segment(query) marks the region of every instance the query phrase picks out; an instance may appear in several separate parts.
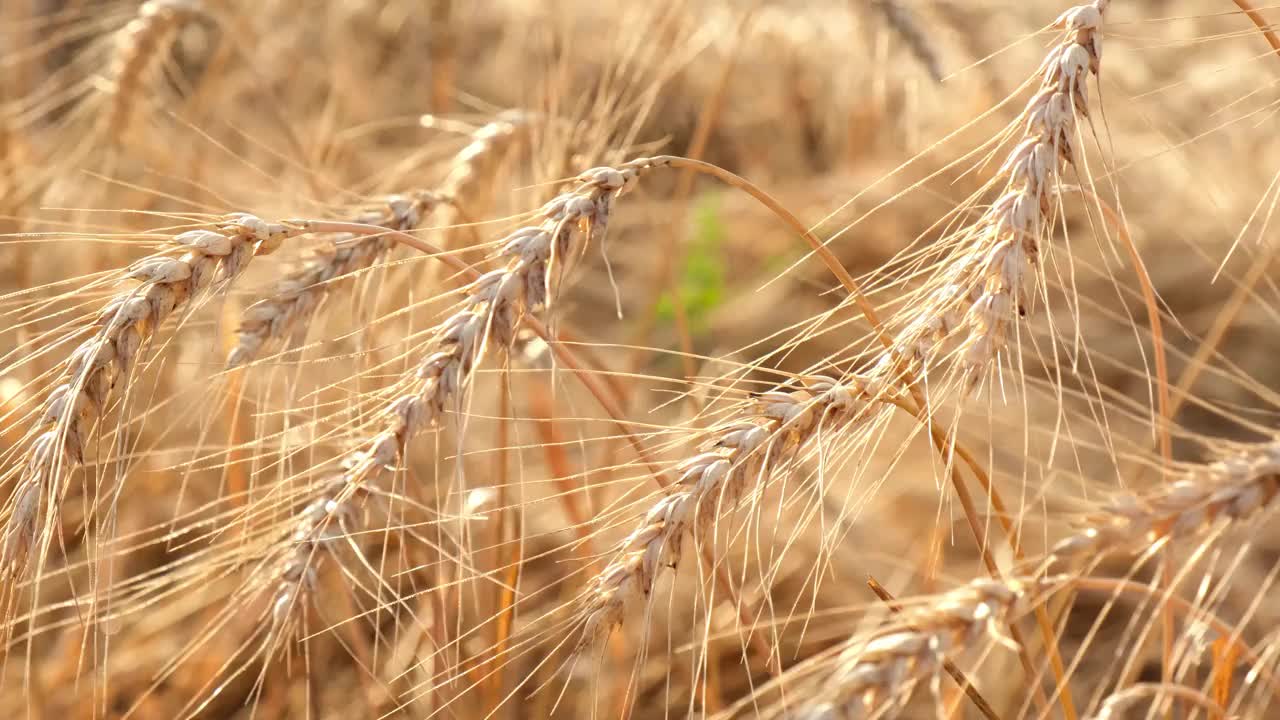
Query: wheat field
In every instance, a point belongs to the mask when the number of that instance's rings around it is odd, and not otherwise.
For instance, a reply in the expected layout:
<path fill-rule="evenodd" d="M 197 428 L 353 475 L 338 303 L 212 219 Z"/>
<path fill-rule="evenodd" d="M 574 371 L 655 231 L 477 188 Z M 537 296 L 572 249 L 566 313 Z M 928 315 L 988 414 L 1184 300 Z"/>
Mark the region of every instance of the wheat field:
<path fill-rule="evenodd" d="M 514 0 L 4 0 L 0 7 L 0 709 L 11 718 L 363 718 L 1218 719 L 1280 716 L 1280 534 L 1269 527 L 1280 486 L 1280 239 L 1280 6 L 1249 0 L 656 0 L 632 3 Z"/>

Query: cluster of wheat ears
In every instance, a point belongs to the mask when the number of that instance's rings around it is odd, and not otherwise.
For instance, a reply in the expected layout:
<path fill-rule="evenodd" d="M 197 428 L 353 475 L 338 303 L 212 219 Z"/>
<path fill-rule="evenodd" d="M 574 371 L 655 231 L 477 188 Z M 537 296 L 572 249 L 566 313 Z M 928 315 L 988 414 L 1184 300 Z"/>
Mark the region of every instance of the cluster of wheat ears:
<path fill-rule="evenodd" d="M 1280 291 L 1271 272 L 1280 160 L 1280 40 L 1262 8 L 1244 0 L 1157 3 L 747 2 L 668 0 L 636 4 L 440 0 L 295 4 L 286 0 L 16 0 L 0 9 L 0 313 L 0 709 L 16 717 L 296 717 L 1265 718 L 1280 713 L 1279 535 L 1266 527 L 1280 484 L 1280 374 L 1273 370 Z"/>

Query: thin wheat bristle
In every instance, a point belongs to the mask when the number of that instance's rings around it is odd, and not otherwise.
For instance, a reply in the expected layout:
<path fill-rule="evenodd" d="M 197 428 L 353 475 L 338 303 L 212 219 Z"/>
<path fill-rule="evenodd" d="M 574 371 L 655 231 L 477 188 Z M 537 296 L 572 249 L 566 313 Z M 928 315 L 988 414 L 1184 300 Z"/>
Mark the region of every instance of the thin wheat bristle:
<path fill-rule="evenodd" d="M 294 331 L 306 326 L 321 304 L 335 290 L 336 281 L 376 265 L 396 243 L 393 239 L 382 236 L 357 237 L 347 234 L 333 238 L 334 248 L 307 261 L 302 268 L 278 282 L 270 297 L 250 305 L 242 315 L 235 345 L 227 356 L 227 367 L 238 367 L 258 359 L 263 351 L 277 345 Z M 436 207 L 447 200 L 436 193 L 420 191 L 412 194 L 389 196 L 380 207 L 366 211 L 353 218 L 354 222 L 405 232 L 417 229 Z"/>
<path fill-rule="evenodd" d="M 145 347 L 163 323 L 211 289 L 216 279 L 225 284 L 240 275 L 255 256 L 272 252 L 295 231 L 283 225 L 271 224 L 249 214 L 235 214 L 210 229 L 191 230 L 174 236 L 169 240 L 186 251 L 180 256 L 153 256 L 137 262 L 126 271 L 123 279 L 140 280 L 140 285 L 116 295 L 97 313 L 96 331 L 72 352 L 45 404 L 38 425 L 46 429 L 34 438 L 26 455 L 25 466 L 11 500 L 8 527 L 0 568 L 6 576 L 18 576 L 24 573 L 37 533 L 37 518 L 56 516 L 67 474 L 84 462 L 84 453 L 91 429 L 107 410 L 113 391 L 127 386 Z"/>

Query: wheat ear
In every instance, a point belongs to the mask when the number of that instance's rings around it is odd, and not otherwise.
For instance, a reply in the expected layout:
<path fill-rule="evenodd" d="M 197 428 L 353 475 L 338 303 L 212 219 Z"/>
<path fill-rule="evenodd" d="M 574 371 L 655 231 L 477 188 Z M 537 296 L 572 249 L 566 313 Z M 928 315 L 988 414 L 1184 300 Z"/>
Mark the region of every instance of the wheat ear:
<path fill-rule="evenodd" d="M 325 488 L 325 496 L 309 507 L 298 520 L 288 549 L 277 571 L 275 608 L 278 622 L 312 591 L 316 553 L 334 522 L 351 516 L 354 507 L 381 473 L 397 466 L 410 439 L 437 425 L 449 410 L 461 413 L 465 391 L 478 364 L 493 347 L 507 353 L 516 341 L 516 330 L 522 316 L 550 307 L 563 277 L 588 246 L 603 242 L 616 198 L 631 188 L 643 172 L 660 165 L 644 158 L 616 167 L 595 168 L 580 175 L 575 188 L 554 198 L 540 210 L 540 223 L 515 230 L 503 240 L 497 256 L 507 262 L 503 268 L 482 275 L 467 287 L 461 309 L 434 328 L 428 357 L 417 368 L 412 390 L 396 398 L 383 411 L 387 427 L 344 457 L 341 478 Z M 317 508 L 325 509 L 323 517 L 316 517 Z"/>
<path fill-rule="evenodd" d="M 721 510 L 732 507 L 754 486 L 761 485 L 798 457 L 802 449 L 825 430 L 841 429 L 864 413 L 868 396 L 867 385 L 857 377 L 841 381 L 820 375 L 805 380 L 803 389 L 778 388 L 760 395 L 739 411 L 733 419 L 707 432 L 699 446 L 700 453 L 681 462 L 677 468 L 678 479 L 663 498 L 648 510 L 639 526 L 620 543 L 615 559 L 592 580 L 582 611 L 583 634 L 578 649 L 610 633 L 622 624 L 627 608 L 647 602 L 661 569 L 675 566 L 686 533 L 701 538 Z"/>
<path fill-rule="evenodd" d="M 1041 63 L 1039 87 L 1013 126 L 1021 129 L 1021 138 L 1000 169 L 1004 190 L 974 223 L 957 234 L 966 247 L 944 271 L 938 288 L 899 336 L 892 354 L 885 356 L 885 363 L 897 366 L 899 357 L 923 368 L 942 342 L 958 333 L 962 336 L 959 358 L 969 380 L 981 380 L 1005 346 L 1014 323 L 1029 312 L 1044 244 L 1049 240 L 1057 219 L 1057 191 L 1063 171 L 1078 164 L 1079 119 L 1089 117 L 1088 75 L 1099 73 L 1101 54 L 1100 31 L 1109 0 L 1098 0 L 1066 10 L 1052 26 L 1064 30 L 1064 37 Z"/>
<path fill-rule="evenodd" d="M 1124 496 L 1096 511 L 1080 531 L 1056 544 L 1050 555 L 1061 560 L 1095 558 L 1110 552 L 1144 552 L 1155 546 L 1202 533 L 1218 521 L 1235 522 L 1249 518 L 1269 506 L 1280 491 L 1280 441 L 1246 448 L 1215 462 L 1186 471 L 1182 478 L 1156 486 L 1145 494 Z"/>
<path fill-rule="evenodd" d="M 880 12 L 889 28 L 896 32 L 916 59 L 935 83 L 942 83 L 943 73 L 937 51 L 927 31 L 921 26 L 914 13 L 897 0 L 873 0 L 872 5 Z"/>
<path fill-rule="evenodd" d="M 301 269 L 279 281 L 270 297 L 253 304 L 243 312 L 237 334 L 237 342 L 228 355 L 227 366 L 234 367 L 244 365 L 257 359 L 263 350 L 277 344 L 299 326 L 307 323 L 318 310 L 321 303 L 334 289 L 337 280 L 374 266 L 398 242 L 387 236 L 358 237 L 348 234 L 340 234 L 334 240 L 334 249 L 309 260 Z M 391 196 L 378 208 L 358 215 L 353 222 L 380 226 L 404 232 L 416 229 L 429 214 L 446 199 L 432 192 L 421 191 L 413 194 Z"/>
<path fill-rule="evenodd" d="M 110 99 L 107 124 L 108 137 L 114 137 L 128 129 L 139 94 L 157 64 L 168 51 L 182 26 L 201 14 L 202 6 L 199 0 L 148 0 L 142 4 L 136 17 L 117 33 L 115 40 L 115 50 L 108 69 L 109 84 L 107 89 Z"/>
<path fill-rule="evenodd" d="M 1001 629 L 1030 607 L 1033 586 L 1017 581 L 980 580 L 937 597 L 894 618 L 894 629 L 883 631 L 864 641 L 853 641 L 832 660 L 831 668 L 823 673 L 811 696 L 801 700 L 799 706 L 784 716 L 798 720 L 836 720 L 873 717 L 882 718 L 892 717 L 909 698 L 917 685 L 927 680 L 937 689 L 948 658 L 955 658 L 974 648 L 984 639 L 992 639 L 1005 646 L 1017 646 Z"/>
<path fill-rule="evenodd" d="M 509 152 L 517 145 L 527 140 L 537 116 L 521 110 L 508 110 L 470 134 L 470 142 L 459 151 L 452 161 L 450 170 L 441 186 L 442 192 L 447 196 L 458 200 L 459 205 L 470 210 L 474 214 L 482 214 L 482 209 L 472 199 L 481 196 Z"/>
<path fill-rule="evenodd" d="M 126 271 L 125 278 L 141 281 L 139 286 L 115 295 L 97 315 L 95 332 L 77 347 L 60 373 L 58 383 L 46 402 L 38 425 L 45 429 L 35 438 L 25 456 L 25 465 L 10 503 L 3 553 L 0 557 L 0 576 L 18 576 L 25 572 L 38 528 L 41 504 L 45 505 L 44 517 L 54 518 L 65 490 L 64 479 L 69 472 L 83 463 L 84 446 L 95 421 L 106 411 L 112 391 L 127 385 L 143 349 L 165 321 L 211 288 L 218 276 L 226 283 L 240 275 L 255 255 L 270 253 L 296 230 L 245 214 L 235 214 L 210 229 L 193 230 L 173 236 L 170 241 L 186 250 L 180 257 L 154 256 L 137 262 Z"/>

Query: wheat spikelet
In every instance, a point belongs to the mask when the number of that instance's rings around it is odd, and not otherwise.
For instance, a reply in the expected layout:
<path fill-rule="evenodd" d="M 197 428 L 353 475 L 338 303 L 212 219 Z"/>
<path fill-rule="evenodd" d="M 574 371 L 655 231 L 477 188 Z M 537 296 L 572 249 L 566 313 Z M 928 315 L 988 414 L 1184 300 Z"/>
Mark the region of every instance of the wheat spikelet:
<path fill-rule="evenodd" d="M 140 8 L 137 16 L 117 33 L 115 51 L 110 61 L 107 91 L 111 102 L 107 115 L 107 132 L 109 139 L 128 129 L 138 97 L 153 70 L 167 52 L 181 27 L 199 15 L 203 9 L 199 0 L 147 0 Z"/>
<path fill-rule="evenodd" d="M 959 351 L 963 373 L 972 381 L 979 381 L 1005 347 L 1014 322 L 1029 312 L 1043 247 L 1054 229 L 1057 216 L 1057 190 L 1062 172 L 1076 165 L 1079 120 L 1089 118 L 1088 75 L 1098 73 L 1101 59 L 1100 28 L 1110 0 L 1097 0 L 1065 11 L 1053 25 L 1064 30 L 1064 39 L 1047 55 L 1039 70 L 1039 87 L 1015 123 L 1023 135 L 1000 169 L 1004 184 L 1002 192 L 977 221 L 958 234 L 967 247 L 944 270 L 940 285 L 898 338 L 892 353 L 883 357 L 883 368 L 896 368 L 901 357 L 918 368 L 927 367 L 940 343 L 958 333 L 962 336 Z"/>
<path fill-rule="evenodd" d="M 114 296 L 98 314 L 95 333 L 76 348 L 58 377 L 58 384 L 47 400 L 38 424 L 46 429 L 33 440 L 25 458 L 25 465 L 11 500 L 0 570 L 6 576 L 19 576 L 25 571 L 36 536 L 39 516 L 54 517 L 64 493 L 65 476 L 84 462 L 84 449 L 94 422 L 106 411 L 112 391 L 126 386 L 144 348 L 165 320 L 192 303 L 218 279 L 226 283 L 240 275 L 255 255 L 271 253 L 295 230 L 245 214 L 235 214 L 210 229 L 191 230 L 171 237 L 172 242 L 186 250 L 180 257 L 153 256 L 133 264 L 124 277 L 141 281 L 141 285 Z"/>
<path fill-rule="evenodd" d="M 883 631 L 866 640 L 852 642 L 831 661 L 831 669 L 824 669 L 810 696 L 800 695 L 799 706 L 782 715 L 797 720 L 837 720 L 872 717 L 881 718 L 893 717 L 900 710 L 920 682 L 929 680 L 936 690 L 947 660 L 975 648 L 985 638 L 1016 649 L 1016 644 L 1003 633 L 1002 628 L 1028 608 L 1034 586 L 1018 581 L 980 580 L 932 599 L 894 618 L 894 628 Z"/>
<path fill-rule="evenodd" d="M 383 411 L 387 427 L 342 459 L 344 471 L 337 481 L 327 486 L 325 496 L 309 507 L 298 522 L 283 561 L 277 567 L 276 608 L 279 622 L 288 616 L 284 611 L 310 592 L 315 550 L 338 518 L 351 516 L 352 504 L 366 493 L 369 485 L 384 471 L 394 469 L 410 439 L 439 424 L 449 410 L 460 413 L 465 391 L 474 370 L 491 348 L 507 353 L 516 341 L 516 329 L 523 315 L 550 307 L 562 277 L 589 245 L 602 243 L 616 198 L 631 188 L 643 172 L 660 165 L 644 158 L 620 166 L 591 169 L 578 177 L 578 186 L 548 202 L 540 211 L 541 223 L 513 231 L 504 239 L 498 257 L 508 262 L 503 268 L 482 275 L 467 288 L 461 309 L 434 328 L 430 354 L 417 369 L 413 389 L 395 399 Z M 312 517 L 323 508 L 323 518 Z"/>
<path fill-rule="evenodd" d="M 857 376 L 843 381 L 817 375 L 807 380 L 801 390 L 778 388 L 757 397 L 732 420 L 709 431 L 699 446 L 700 453 L 677 465 L 678 480 L 667 494 L 648 511 L 638 527 L 619 544 L 616 558 L 593 579 L 582 612 L 583 635 L 578 649 L 609 633 L 622 624 L 626 608 L 646 602 L 662 568 L 676 565 L 685 534 L 703 534 L 722 509 L 732 507 L 754 485 L 761 485 L 799 455 L 800 450 L 825 430 L 838 430 L 859 417 L 866 407 L 869 387 Z"/>
<path fill-rule="evenodd" d="M 1218 521 L 1234 522 L 1247 519 L 1270 505 L 1280 490 L 1280 443 L 1275 442 L 1246 448 L 1211 464 L 1189 470 L 1180 479 L 1159 485 L 1141 496 L 1128 495 L 1096 511 L 1080 531 L 1056 544 L 1050 555 L 1063 560 L 1099 557 L 1108 552 L 1145 552 L 1154 546 L 1202 533 Z"/>
<path fill-rule="evenodd" d="M 872 4 L 883 16 L 887 25 L 900 36 L 918 62 L 924 67 L 934 82 L 941 82 L 944 76 L 938 54 L 927 33 L 921 26 L 912 12 L 896 0 L 874 0 Z"/>
<path fill-rule="evenodd" d="M 323 301 L 334 289 L 336 280 L 372 267 L 396 244 L 396 240 L 383 236 L 356 237 L 348 234 L 334 238 L 335 248 L 310 260 L 301 269 L 278 282 L 271 296 L 250 306 L 242 315 L 235 345 L 229 353 L 227 363 L 229 367 L 241 366 L 258 358 L 263 350 L 279 342 L 300 325 L 308 322 Z M 381 206 L 358 215 L 353 222 L 381 226 L 404 232 L 416 229 L 444 198 L 432 192 L 422 191 L 411 194 L 390 196 Z"/>

